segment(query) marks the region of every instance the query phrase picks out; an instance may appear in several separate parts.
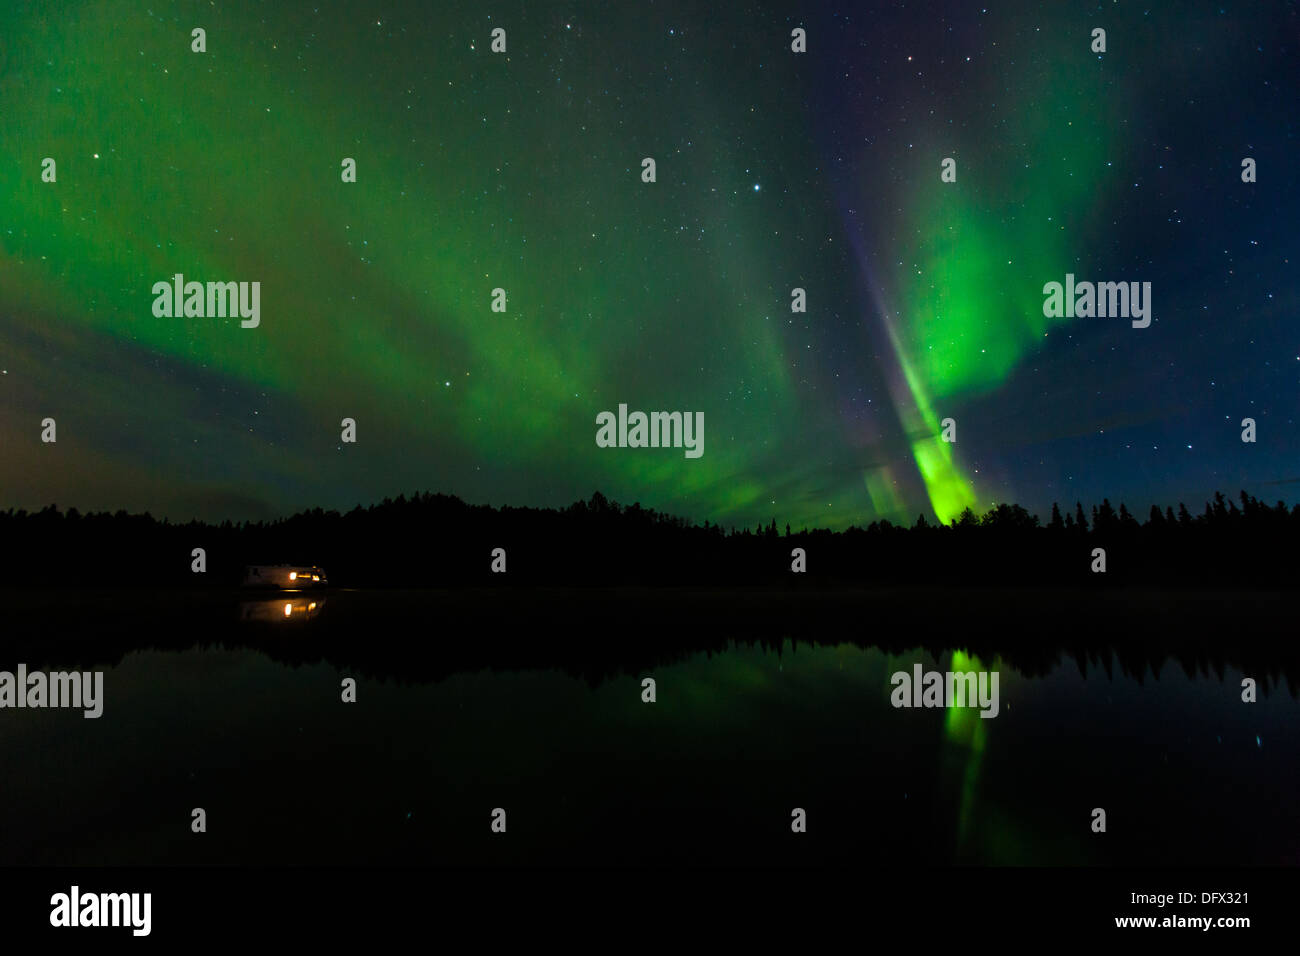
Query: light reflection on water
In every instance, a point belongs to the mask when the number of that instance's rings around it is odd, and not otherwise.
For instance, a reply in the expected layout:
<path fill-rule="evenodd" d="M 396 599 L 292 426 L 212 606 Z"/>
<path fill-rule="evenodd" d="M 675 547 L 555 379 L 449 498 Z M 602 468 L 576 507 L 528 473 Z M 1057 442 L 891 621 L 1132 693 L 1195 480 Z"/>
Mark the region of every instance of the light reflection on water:
<path fill-rule="evenodd" d="M 0 844 L 0 863 L 285 862 L 459 864 L 696 862 L 705 864 L 852 863 L 1129 864 L 1300 863 L 1300 832 L 1293 806 L 1300 752 L 1300 704 L 1274 679 L 1255 705 L 1240 701 L 1241 669 L 1230 666 L 1188 672 L 1174 660 L 1130 673 L 1112 657 L 1058 657 L 1056 664 L 1029 672 L 996 653 L 750 639 L 747 627 L 729 641 L 665 617 L 662 631 L 685 650 L 654 654 L 599 618 L 563 632 L 534 628 L 528 613 L 511 613 L 477 629 L 444 620 L 437 600 L 424 596 L 350 604 L 347 597 L 278 594 L 239 601 L 235 616 L 212 615 L 203 641 L 187 643 L 174 617 L 141 606 L 136 631 L 159 636 L 105 663 L 105 714 L 93 722 L 59 711 L 1 710 L 0 756 L 9 811 L 25 821 Z M 1000 676 L 999 716 L 982 720 L 976 708 L 901 709 L 890 705 L 891 675 L 921 664 L 925 670 L 996 670 Z M 219 838 L 189 839 L 189 811 L 204 806 Z M 499 805 L 509 810 L 509 841 L 491 840 L 488 812 Z M 105 641 L 96 634 L 65 653 L 79 661 Z M 1091 833 L 1092 808 L 1107 809 L 1109 833 Z M 808 833 L 790 833 L 791 811 L 807 810 Z M 341 682 L 357 680 L 357 703 L 342 703 Z M 642 702 L 645 677 L 656 680 L 656 703 Z"/>
<path fill-rule="evenodd" d="M 326 601 L 325 597 L 297 597 L 286 593 L 284 596 L 250 601 L 241 601 L 239 605 L 239 616 L 241 621 L 269 623 L 302 622 L 315 617 L 323 611 Z"/>

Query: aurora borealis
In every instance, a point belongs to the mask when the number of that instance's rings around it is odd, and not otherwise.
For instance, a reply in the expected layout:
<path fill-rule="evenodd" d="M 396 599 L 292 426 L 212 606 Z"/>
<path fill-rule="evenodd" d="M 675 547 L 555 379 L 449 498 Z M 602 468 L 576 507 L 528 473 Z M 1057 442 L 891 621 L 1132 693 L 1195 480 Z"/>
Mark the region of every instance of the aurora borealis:
<path fill-rule="evenodd" d="M 265 4 L 255 8 L 163 3 L 8 4 L 0 17 L 0 506 L 146 510 L 181 519 L 267 518 L 312 506 L 343 508 L 425 488 L 484 503 L 551 506 L 602 493 L 703 521 L 838 527 L 1015 501 L 1042 512 L 1057 501 L 1200 502 L 1218 488 L 1289 499 L 1297 477 L 1296 181 L 1293 174 L 1300 17 L 1294 4 L 1191 4 L 1177 9 L 976 4 L 968 8 L 693 4 Z M 1153 283 L 1153 322 L 1044 318 L 1042 286 L 1065 276 Z M 596 446 L 596 415 L 619 406 L 703 413 L 706 453 Z M 261 322 L 153 315 L 151 287 L 178 274 L 200 281 L 260 282 Z M 341 419 L 357 421 L 357 444 L 339 443 Z M 1239 440 L 1243 417 L 1259 422 L 1258 443 Z M 58 420 L 57 444 L 40 442 L 44 417 Z M 1089 51 L 1092 28 L 1107 29 L 1107 52 Z M 1241 182 L 1240 162 L 1257 159 L 1259 182 Z M 807 29 L 808 53 L 790 51 L 793 28 Z M 790 312 L 793 288 L 807 290 L 807 312 Z M 957 421 L 957 443 L 938 440 L 946 417 Z M 193 27 L 206 30 L 206 53 L 190 52 Z M 657 181 L 641 182 L 642 158 L 656 159 Z M 357 182 L 341 182 L 342 159 L 356 159 Z M 495 27 L 507 30 L 507 52 L 489 49 Z M 43 158 L 57 160 L 57 181 L 41 182 Z M 956 182 L 940 182 L 945 157 L 956 159 Z M 506 289 L 506 312 L 491 310 L 493 289 Z"/>

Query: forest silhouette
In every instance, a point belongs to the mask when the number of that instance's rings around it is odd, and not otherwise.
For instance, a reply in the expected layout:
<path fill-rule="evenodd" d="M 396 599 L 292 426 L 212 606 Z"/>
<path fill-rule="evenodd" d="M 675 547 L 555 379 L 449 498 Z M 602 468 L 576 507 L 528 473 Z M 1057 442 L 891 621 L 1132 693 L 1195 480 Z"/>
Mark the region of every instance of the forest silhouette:
<path fill-rule="evenodd" d="M 326 569 L 331 586 L 353 587 L 720 586 L 780 585 L 786 587 L 905 585 L 1048 587 L 1274 588 L 1291 586 L 1299 569 L 1300 506 L 1268 505 L 1242 491 L 1236 502 L 1217 492 L 1197 515 L 1184 506 L 1152 507 L 1144 522 L 1106 500 L 1090 509 L 1053 507 L 1046 523 L 1017 504 L 1000 504 L 980 516 L 968 509 L 947 526 L 920 515 L 910 527 L 884 520 L 840 531 L 779 528 L 775 519 L 754 528 L 725 528 L 707 521 L 700 525 L 638 505 L 622 506 L 599 493 L 562 509 L 477 506 L 444 494 L 405 495 L 344 513 L 314 509 L 269 522 L 177 523 L 125 512 L 81 514 L 76 510 L 0 511 L 0 540 L 4 540 L 1 586 L 235 587 L 251 564 L 316 564 Z M 492 553 L 504 548 L 506 573 L 492 573 Z M 191 571 L 195 548 L 205 550 L 206 572 Z M 806 573 L 792 572 L 796 548 L 804 550 Z M 1105 550 L 1106 573 L 1094 572 L 1096 548 Z"/>

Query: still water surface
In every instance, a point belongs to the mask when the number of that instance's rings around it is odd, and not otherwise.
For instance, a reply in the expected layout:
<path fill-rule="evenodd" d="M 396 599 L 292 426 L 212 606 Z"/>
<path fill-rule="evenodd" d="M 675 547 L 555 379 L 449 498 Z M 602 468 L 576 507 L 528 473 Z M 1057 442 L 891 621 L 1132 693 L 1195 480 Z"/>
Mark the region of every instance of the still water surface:
<path fill-rule="evenodd" d="M 602 613 L 556 611 L 542 625 L 529 597 L 489 598 L 491 614 L 463 608 L 443 622 L 438 594 L 337 594 L 185 603 L 183 599 L 82 598 L 76 616 L 28 608 L 16 621 L 24 637 L 0 643 L 0 669 L 103 669 L 105 714 L 96 721 L 69 710 L 0 710 L 0 864 L 306 863 L 517 864 L 1137 864 L 1300 864 L 1296 790 L 1300 751 L 1300 704 L 1284 676 L 1263 679 L 1258 703 L 1241 702 L 1242 670 L 1230 663 L 1190 666 L 1171 657 L 1135 667 L 1113 649 L 1034 651 L 1029 666 L 943 638 L 836 641 L 843 619 L 801 615 L 802 625 L 743 615 L 683 615 L 662 604 L 637 607 L 636 636 L 620 647 L 625 624 Z M 891 707 L 891 675 L 920 663 L 926 670 L 997 670 L 1000 713 L 982 720 L 975 709 Z M 807 834 L 791 833 L 792 809 L 807 811 Z M 206 810 L 207 833 L 191 833 L 191 810 Z M 1091 832 L 1092 809 L 1106 809 L 1107 833 Z M 493 808 L 506 810 L 506 834 L 490 832 Z M 356 678 L 357 703 L 342 703 L 341 683 Z M 645 677 L 656 681 L 656 702 L 642 702 Z"/>

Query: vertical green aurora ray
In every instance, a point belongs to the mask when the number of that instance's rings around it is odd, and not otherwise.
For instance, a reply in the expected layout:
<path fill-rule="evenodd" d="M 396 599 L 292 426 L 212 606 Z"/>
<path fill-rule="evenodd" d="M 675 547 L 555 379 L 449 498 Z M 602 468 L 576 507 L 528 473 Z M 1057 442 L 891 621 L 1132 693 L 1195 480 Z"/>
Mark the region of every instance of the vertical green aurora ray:
<path fill-rule="evenodd" d="M 580 37 L 519 8 L 509 56 L 490 55 L 481 13 L 447 11 L 447 31 L 433 36 L 419 20 L 370 23 L 354 12 L 321 16 L 277 8 L 258 21 L 203 7 L 208 53 L 192 54 L 186 17 L 95 3 L 35 14 L 21 5 L 0 10 L 7 46 L 0 61 L 0 269 L 9 328 L 0 328 L 0 349 L 27 355 L 6 384 L 27 413 L 64 385 L 41 371 L 54 340 L 62 369 L 77 368 L 78 431 L 96 444 L 86 460 L 203 489 L 214 455 L 244 498 L 341 506 L 420 486 L 496 502 L 560 504 L 595 489 L 697 518 L 839 526 L 859 519 L 858 501 L 895 513 L 910 507 L 901 458 L 849 477 L 832 452 L 845 438 L 818 385 L 840 370 L 811 348 L 826 313 L 789 325 L 788 288 L 808 284 L 814 311 L 828 309 L 823 212 L 790 199 L 793 171 L 820 167 L 818 154 L 772 118 L 797 103 L 798 73 L 743 75 L 703 54 L 717 35 L 645 39 L 648 12 L 606 11 Z M 1106 153 L 1099 121 L 1114 93 L 1100 84 L 1098 62 L 1055 53 L 1038 91 L 998 112 L 1000 144 L 985 150 L 990 118 L 972 110 L 970 162 L 954 142 L 919 143 L 914 155 L 957 156 L 958 184 L 941 185 L 933 168 L 911 188 L 889 259 L 903 265 L 876 294 L 901 307 L 889 322 L 891 395 L 911 460 L 936 515 L 947 521 L 978 499 L 955 446 L 938 441 L 939 424 L 967 396 L 1003 383 L 1045 333 L 1040 287 L 1067 272 Z M 640 409 L 707 411 L 703 459 L 596 449 L 594 414 L 623 402 Z M 180 272 L 189 279 L 261 282 L 263 326 L 153 317 L 151 285 Z M 688 89 L 609 68 L 623 56 L 690 62 L 703 72 Z M 175 436 L 156 461 L 111 439 L 126 421 L 164 426 Z M 111 350 L 128 366 L 181 368 L 132 391 L 103 358 Z M 365 457 L 335 449 L 342 416 L 360 420 Z M 210 457 L 188 456 L 194 410 L 220 405 L 200 437 Z M 645 188 L 637 176 L 642 155 L 659 157 L 659 182 Z M 290 420 L 300 427 L 268 445 L 261 422 Z M 358 183 L 339 182 L 341 157 L 358 159 Z M 40 183 L 42 157 L 58 159 L 58 183 Z M 508 313 L 489 311 L 492 288 L 507 289 Z M 235 462 L 273 460 L 275 478 Z M 52 485 L 47 474 L 31 474 L 29 488 Z"/>
<path fill-rule="evenodd" d="M 1055 60 L 1042 90 L 1000 114 L 1007 129 L 996 148 L 964 151 L 951 141 L 934 140 L 923 153 L 937 158 L 916 180 L 905 221 L 925 226 L 897 231 L 913 237 L 899 256 L 902 315 L 894 321 L 879 290 L 876 298 L 903 381 L 894 391 L 895 407 L 912 441 L 913 457 L 937 517 L 946 524 L 977 502 L 977 492 L 954 455 L 954 445 L 939 440 L 940 420 L 955 413 L 963 397 L 987 391 L 1004 382 L 1058 320 L 1043 316 L 1043 285 L 1075 270 L 1075 250 L 1083 246 L 1093 196 L 1104 180 L 1109 153 L 1106 104 L 1115 97 L 1096 58 L 1076 53 Z M 957 159 L 957 182 L 941 183 L 938 157 Z"/>

